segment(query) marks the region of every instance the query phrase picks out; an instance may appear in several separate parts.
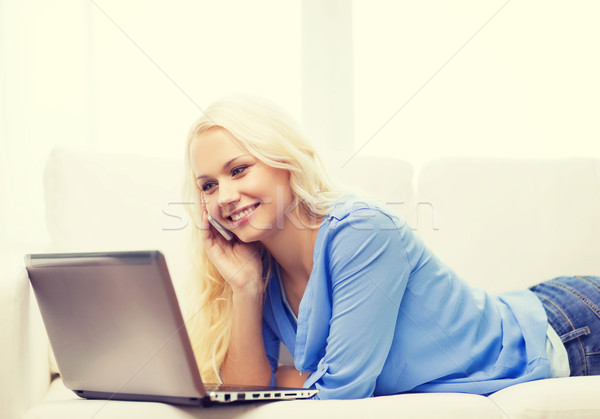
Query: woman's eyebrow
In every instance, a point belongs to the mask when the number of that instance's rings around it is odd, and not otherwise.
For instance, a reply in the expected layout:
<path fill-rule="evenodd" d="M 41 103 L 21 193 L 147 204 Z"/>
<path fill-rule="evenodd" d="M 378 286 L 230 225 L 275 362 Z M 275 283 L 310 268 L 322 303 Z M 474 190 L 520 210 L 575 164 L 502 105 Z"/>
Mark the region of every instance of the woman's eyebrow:
<path fill-rule="evenodd" d="M 238 159 L 247 155 L 243 154 L 235 157 L 226 162 L 223 166 L 223 170 L 225 170 L 231 165 Z M 199 180 L 203 178 L 207 178 L 211 176 L 205 175 L 201 175 L 196 178 L 198 180 Z"/>

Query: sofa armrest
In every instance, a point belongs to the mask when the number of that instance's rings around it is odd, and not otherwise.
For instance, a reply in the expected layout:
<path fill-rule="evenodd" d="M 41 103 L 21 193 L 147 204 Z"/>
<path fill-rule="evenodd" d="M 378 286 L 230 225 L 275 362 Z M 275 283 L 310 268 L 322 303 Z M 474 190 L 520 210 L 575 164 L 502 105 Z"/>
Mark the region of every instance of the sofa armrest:
<path fill-rule="evenodd" d="M 49 343 L 36 301 L 31 288 L 23 260 L 23 252 L 14 252 L 0 255 L 0 342 L 4 343 L 0 347 L 0 417 L 20 418 L 28 408 L 43 398 L 49 387 L 50 381 L 49 352 Z"/>

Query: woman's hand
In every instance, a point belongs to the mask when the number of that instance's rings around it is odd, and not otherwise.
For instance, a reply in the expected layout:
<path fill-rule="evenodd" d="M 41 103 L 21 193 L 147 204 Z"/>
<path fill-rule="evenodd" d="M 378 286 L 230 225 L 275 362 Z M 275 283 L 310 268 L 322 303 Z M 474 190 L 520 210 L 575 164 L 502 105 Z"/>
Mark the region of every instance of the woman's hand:
<path fill-rule="evenodd" d="M 201 238 L 206 249 L 209 258 L 214 265 L 225 279 L 231 286 L 234 292 L 262 292 L 263 281 L 262 280 L 262 263 L 260 253 L 260 243 L 244 243 L 240 241 L 235 237 L 229 242 L 215 229 L 209 224 L 207 208 L 203 194 L 202 199 L 203 208 L 201 222 Z"/>

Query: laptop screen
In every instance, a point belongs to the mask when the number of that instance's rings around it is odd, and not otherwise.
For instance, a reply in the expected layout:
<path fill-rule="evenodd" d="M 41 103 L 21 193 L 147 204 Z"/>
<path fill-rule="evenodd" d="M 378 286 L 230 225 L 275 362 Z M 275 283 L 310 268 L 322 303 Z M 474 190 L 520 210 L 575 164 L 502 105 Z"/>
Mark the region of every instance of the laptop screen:
<path fill-rule="evenodd" d="M 64 383 L 70 390 L 100 392 L 109 395 L 115 393 L 158 395 L 177 397 L 202 398 L 205 394 L 184 323 L 163 255 L 157 251 L 35 254 L 26 256 L 26 266 Z"/>

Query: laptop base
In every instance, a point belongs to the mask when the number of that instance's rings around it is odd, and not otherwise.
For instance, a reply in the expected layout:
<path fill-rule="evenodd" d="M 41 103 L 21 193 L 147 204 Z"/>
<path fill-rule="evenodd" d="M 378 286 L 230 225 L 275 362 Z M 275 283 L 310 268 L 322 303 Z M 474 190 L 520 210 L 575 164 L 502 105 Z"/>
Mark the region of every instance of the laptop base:
<path fill-rule="evenodd" d="M 113 400 L 118 401 L 156 402 L 190 406 L 201 406 L 208 407 L 214 404 L 207 398 L 189 397 L 161 396 L 138 394 L 114 393 L 95 391 L 73 390 L 76 395 L 82 398 L 88 399 L 105 400 L 109 401 Z"/>

